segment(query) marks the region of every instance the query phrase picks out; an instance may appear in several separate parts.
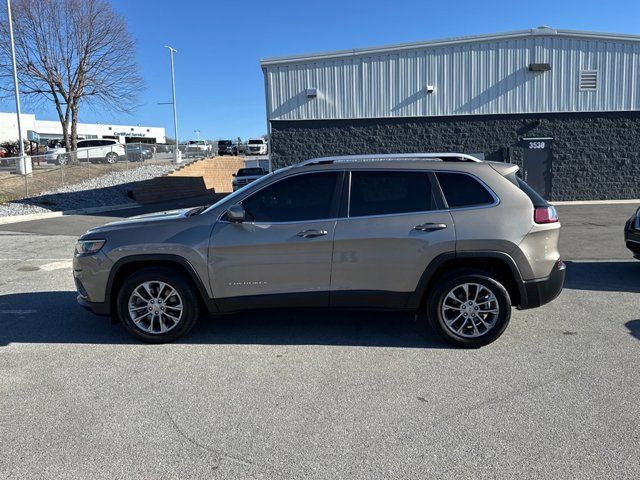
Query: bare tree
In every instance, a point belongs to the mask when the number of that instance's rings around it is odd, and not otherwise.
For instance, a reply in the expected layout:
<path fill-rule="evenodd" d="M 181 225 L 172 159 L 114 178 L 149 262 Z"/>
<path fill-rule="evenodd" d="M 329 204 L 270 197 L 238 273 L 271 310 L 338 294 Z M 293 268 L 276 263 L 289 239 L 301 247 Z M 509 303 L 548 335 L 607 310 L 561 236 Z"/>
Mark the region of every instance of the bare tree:
<path fill-rule="evenodd" d="M 52 101 L 62 126 L 64 142 L 67 150 L 75 150 L 77 146 L 77 126 L 79 108 L 84 105 L 120 112 L 129 112 L 135 108 L 138 94 L 143 87 L 135 59 L 134 42 L 128 32 L 124 19 L 114 11 L 106 0 L 14 0 L 12 7 L 16 48 L 16 59 L 21 93 L 37 103 Z M 10 90 L 11 66 L 7 18 L 0 18 L 0 84 L 6 90 Z"/>

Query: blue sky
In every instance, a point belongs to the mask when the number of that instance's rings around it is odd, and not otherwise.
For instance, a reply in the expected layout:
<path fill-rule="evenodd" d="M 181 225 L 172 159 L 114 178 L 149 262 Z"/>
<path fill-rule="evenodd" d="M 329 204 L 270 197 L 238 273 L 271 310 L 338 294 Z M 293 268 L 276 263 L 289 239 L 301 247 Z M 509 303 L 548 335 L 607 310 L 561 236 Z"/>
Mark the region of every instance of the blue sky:
<path fill-rule="evenodd" d="M 157 103 L 170 101 L 169 56 L 163 45 L 169 44 L 178 50 L 175 59 L 180 139 L 192 138 L 196 129 L 200 130 L 202 138 L 246 138 L 266 133 L 264 86 L 259 60 L 265 57 L 362 47 L 484 33 L 492 33 L 547 25 L 557 28 L 640 34 L 640 1 L 603 2 L 599 0 L 518 2 L 514 1 L 388 1 L 375 0 L 361 1 L 278 1 L 146 0 L 113 0 L 114 8 L 124 16 L 137 43 L 136 57 L 147 86 L 141 97 L 141 105 L 133 115 L 122 115 L 117 112 L 97 112 L 85 109 L 81 114 L 81 121 L 119 122 L 166 127 L 168 136 L 173 132 L 171 106 Z M 56 119 L 53 111 L 24 109 L 38 117 Z M 5 102 L 2 111 L 13 111 L 13 104 Z"/>

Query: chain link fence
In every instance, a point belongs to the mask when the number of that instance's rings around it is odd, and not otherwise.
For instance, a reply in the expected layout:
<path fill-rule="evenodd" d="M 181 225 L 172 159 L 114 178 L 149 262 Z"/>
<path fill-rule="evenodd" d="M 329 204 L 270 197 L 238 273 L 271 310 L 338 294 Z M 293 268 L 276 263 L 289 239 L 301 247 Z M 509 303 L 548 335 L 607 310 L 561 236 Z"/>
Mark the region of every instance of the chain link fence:
<path fill-rule="evenodd" d="M 57 191 L 63 189 L 68 190 L 75 185 L 115 172 L 123 172 L 123 179 L 126 179 L 126 172 L 135 170 L 144 165 L 156 165 L 169 167 L 174 164 L 174 145 L 162 144 L 132 143 L 122 144 L 107 140 L 97 139 L 80 141 L 78 150 L 68 152 L 63 148 L 48 149 L 45 153 L 30 155 L 25 159 L 18 157 L 0 157 L 0 203 L 27 198 Z M 201 148 L 197 145 L 179 145 L 182 161 L 180 165 L 213 155 L 211 148 Z"/>

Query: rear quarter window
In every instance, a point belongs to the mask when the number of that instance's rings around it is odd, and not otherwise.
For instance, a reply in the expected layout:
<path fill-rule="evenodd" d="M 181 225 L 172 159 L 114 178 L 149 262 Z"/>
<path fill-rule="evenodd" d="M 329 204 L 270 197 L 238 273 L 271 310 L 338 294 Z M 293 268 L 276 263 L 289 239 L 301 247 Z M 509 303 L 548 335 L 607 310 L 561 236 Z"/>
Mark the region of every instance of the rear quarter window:
<path fill-rule="evenodd" d="M 446 201 L 449 208 L 453 208 L 472 207 L 490 205 L 494 203 L 494 198 L 484 185 L 472 176 L 463 173 L 439 172 L 436 175 Z"/>

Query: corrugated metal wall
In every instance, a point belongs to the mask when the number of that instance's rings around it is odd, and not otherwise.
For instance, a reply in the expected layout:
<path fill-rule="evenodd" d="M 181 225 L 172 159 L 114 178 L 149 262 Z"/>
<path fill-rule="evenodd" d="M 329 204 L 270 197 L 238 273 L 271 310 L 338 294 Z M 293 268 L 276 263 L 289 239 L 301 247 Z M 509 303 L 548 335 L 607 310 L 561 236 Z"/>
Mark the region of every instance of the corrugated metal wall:
<path fill-rule="evenodd" d="M 264 65 L 269 120 L 329 119 L 551 112 L 640 110 L 640 43 L 537 35 L 524 38 L 474 42 L 437 47 L 331 58 L 314 61 L 268 64 Z M 598 70 L 598 90 L 591 92 L 579 91 L 579 70 Z M 552 68 L 549 72 L 532 72 L 528 70 L 529 63 L 550 63 Z M 305 88 L 318 88 L 317 98 L 307 98 Z M 435 93 L 426 92 L 426 85 L 435 85 Z"/>

